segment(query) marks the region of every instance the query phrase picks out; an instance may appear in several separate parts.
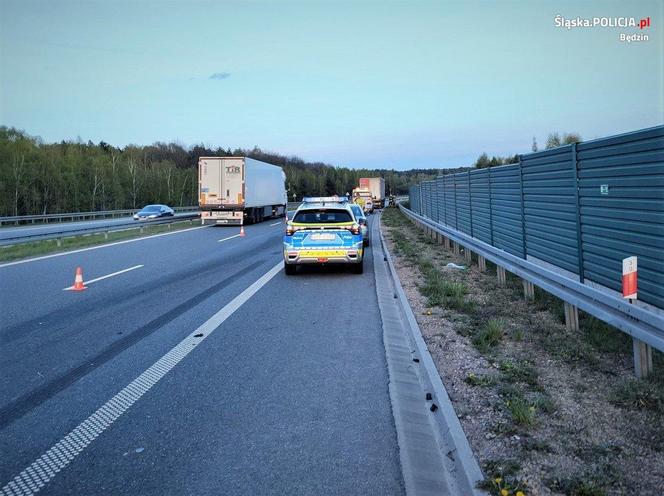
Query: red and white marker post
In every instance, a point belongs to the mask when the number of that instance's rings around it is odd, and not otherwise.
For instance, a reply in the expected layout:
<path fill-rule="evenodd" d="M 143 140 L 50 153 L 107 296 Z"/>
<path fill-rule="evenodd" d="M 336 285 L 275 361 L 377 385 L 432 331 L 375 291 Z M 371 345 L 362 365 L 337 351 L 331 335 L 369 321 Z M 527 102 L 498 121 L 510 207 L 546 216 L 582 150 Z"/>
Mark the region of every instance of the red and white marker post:
<path fill-rule="evenodd" d="M 637 299 L 637 256 L 632 256 L 622 260 L 622 283 L 623 297 L 631 300 L 633 299 Z"/>
<path fill-rule="evenodd" d="M 645 378 L 651 374 L 653 370 L 652 357 L 652 349 L 650 345 L 636 338 L 633 338 L 633 346 L 635 373 L 638 378 Z M 629 299 L 630 303 L 637 298 L 638 291 L 637 278 L 637 256 L 632 256 L 622 260 L 622 281 L 623 297 Z"/>

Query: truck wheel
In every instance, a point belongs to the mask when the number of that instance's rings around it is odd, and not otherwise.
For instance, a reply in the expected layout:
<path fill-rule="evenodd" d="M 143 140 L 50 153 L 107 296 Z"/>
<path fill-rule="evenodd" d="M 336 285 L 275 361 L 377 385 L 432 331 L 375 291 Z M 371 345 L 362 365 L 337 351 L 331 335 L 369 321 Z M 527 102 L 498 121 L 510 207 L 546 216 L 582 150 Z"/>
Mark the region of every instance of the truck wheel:
<path fill-rule="evenodd" d="M 364 260 L 358 264 L 354 264 L 352 268 L 352 272 L 355 274 L 362 274 L 363 272 Z"/>
<path fill-rule="evenodd" d="M 292 264 L 288 264 L 284 263 L 284 270 L 286 275 L 295 275 L 297 270 L 297 265 Z"/>

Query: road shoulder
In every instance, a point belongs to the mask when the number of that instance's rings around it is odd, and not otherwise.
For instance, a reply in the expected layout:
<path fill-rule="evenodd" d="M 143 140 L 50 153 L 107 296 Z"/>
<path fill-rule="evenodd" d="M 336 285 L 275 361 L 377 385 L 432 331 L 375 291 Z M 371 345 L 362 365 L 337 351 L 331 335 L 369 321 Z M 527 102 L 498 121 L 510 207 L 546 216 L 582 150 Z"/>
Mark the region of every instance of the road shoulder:
<path fill-rule="evenodd" d="M 403 475 L 408 494 L 484 494 L 475 488 L 475 484 L 482 479 L 482 474 L 476 461 L 418 327 L 380 233 L 380 216 L 373 224 L 374 271 L 376 280 L 376 289 L 383 327 L 383 336 L 390 380 L 389 389 L 399 445 Z"/>

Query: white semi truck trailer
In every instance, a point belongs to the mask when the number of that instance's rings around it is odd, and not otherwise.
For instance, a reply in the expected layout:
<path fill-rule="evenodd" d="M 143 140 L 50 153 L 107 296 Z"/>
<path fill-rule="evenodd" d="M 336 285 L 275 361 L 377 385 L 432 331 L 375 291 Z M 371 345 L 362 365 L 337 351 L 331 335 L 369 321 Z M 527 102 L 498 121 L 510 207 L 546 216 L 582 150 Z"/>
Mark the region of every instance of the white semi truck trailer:
<path fill-rule="evenodd" d="M 371 193 L 372 200 L 375 208 L 383 208 L 385 199 L 385 182 L 384 178 L 380 177 L 375 177 L 371 178 L 359 178 L 359 188 L 369 190 Z"/>
<path fill-rule="evenodd" d="M 259 222 L 266 218 L 283 216 L 286 212 L 287 199 L 285 185 L 285 174 L 280 167 L 246 157 L 199 157 L 199 202 L 202 224 L 240 225 Z"/>

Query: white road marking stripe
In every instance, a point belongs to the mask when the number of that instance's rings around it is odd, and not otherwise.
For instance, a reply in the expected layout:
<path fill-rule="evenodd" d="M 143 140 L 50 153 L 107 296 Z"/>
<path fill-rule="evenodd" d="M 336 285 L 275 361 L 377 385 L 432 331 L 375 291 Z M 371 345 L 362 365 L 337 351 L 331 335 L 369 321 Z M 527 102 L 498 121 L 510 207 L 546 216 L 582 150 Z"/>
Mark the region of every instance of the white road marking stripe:
<path fill-rule="evenodd" d="M 72 462 L 76 456 L 86 448 L 162 378 L 190 353 L 199 344 L 210 335 L 228 318 L 276 275 L 280 272 L 284 262 L 280 262 L 262 276 L 157 361 L 41 456 L 3 487 L 0 494 L 4 496 L 29 496 L 37 492 L 59 472 Z M 201 333 L 202 337 L 196 338 L 195 335 Z"/>
<path fill-rule="evenodd" d="M 221 242 L 238 237 L 241 235 L 239 234 L 238 234 L 225 238 L 218 240 L 218 242 Z"/>
<path fill-rule="evenodd" d="M 119 245 L 132 242 L 141 241 L 158 237 L 182 233 L 205 228 L 211 227 L 211 225 L 205 225 L 181 230 L 163 233 L 126 240 L 99 245 L 75 250 L 26 259 L 0 264 L 0 268 L 37 261 L 62 256 L 74 254 L 87 251 Z"/>
<path fill-rule="evenodd" d="M 93 279 L 84 282 L 85 285 L 93 283 L 127 272 L 133 270 L 143 267 L 144 265 L 141 264 L 136 266 L 125 269 L 106 275 Z M 72 290 L 73 286 L 68 287 L 62 290 Z"/>
<path fill-rule="evenodd" d="M 280 224 L 284 225 L 285 223 L 280 221 L 278 222 L 276 222 L 269 225 L 270 227 L 273 226 L 280 225 Z"/>

